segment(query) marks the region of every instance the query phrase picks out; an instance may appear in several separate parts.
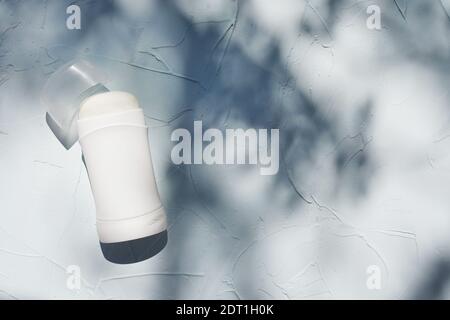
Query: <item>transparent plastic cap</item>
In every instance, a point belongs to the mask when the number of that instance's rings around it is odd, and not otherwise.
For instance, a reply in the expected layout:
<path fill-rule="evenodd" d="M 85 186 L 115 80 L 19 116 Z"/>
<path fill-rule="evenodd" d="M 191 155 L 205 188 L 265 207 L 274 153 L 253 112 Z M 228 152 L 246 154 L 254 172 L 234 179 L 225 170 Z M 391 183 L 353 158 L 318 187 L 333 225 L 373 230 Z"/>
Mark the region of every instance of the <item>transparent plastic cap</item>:
<path fill-rule="evenodd" d="M 98 93 L 109 91 L 103 84 L 106 80 L 106 77 L 97 71 L 89 62 L 82 60 L 77 60 L 63 66 L 51 75 L 44 87 L 42 94 L 42 101 L 47 108 L 46 120 L 48 125 L 52 131 L 65 148 L 68 149 L 78 140 L 77 121 L 79 109 L 82 101 L 88 97 Z"/>

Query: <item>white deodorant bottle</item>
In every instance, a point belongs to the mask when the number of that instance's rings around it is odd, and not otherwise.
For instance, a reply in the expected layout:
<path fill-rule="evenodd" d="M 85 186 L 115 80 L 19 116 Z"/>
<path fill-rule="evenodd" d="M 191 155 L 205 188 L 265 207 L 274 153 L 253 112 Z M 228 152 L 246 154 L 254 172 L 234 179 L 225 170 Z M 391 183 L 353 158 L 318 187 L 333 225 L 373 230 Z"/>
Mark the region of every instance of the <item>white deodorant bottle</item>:
<path fill-rule="evenodd" d="M 112 262 L 121 264 L 138 262 L 150 258 L 162 250 L 167 242 L 167 228 L 165 212 L 160 200 L 154 176 L 148 137 L 148 131 L 143 112 L 134 96 L 127 92 L 109 91 L 101 85 L 105 90 L 91 89 L 100 87 L 98 81 L 90 81 L 90 87 L 77 95 L 75 101 L 78 105 L 69 109 L 77 109 L 76 117 L 70 116 L 75 120 L 77 129 L 75 136 L 79 139 L 96 207 L 96 223 L 101 249 L 105 258 Z M 81 71 L 88 69 L 77 63 L 77 72 L 82 74 L 83 80 L 90 75 Z M 62 143 L 60 125 L 56 131 L 49 123 L 50 128 Z M 60 109 L 59 114 L 65 114 Z M 68 128 L 74 125 L 64 125 Z"/>

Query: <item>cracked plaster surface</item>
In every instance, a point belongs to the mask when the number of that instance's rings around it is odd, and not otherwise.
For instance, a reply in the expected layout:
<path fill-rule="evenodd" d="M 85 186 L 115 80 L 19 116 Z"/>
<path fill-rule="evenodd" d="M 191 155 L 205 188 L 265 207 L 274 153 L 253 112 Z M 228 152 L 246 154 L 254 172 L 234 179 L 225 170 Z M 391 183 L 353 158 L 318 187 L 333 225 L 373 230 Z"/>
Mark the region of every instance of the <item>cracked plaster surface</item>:
<path fill-rule="evenodd" d="M 449 56 L 450 1 L 357 1 L 343 0 L 225 1 L 137 1 L 132 5 L 124 1 L 47 1 L 0 1 L 0 298 L 174 299 L 179 298 L 217 299 L 418 298 L 450 298 L 449 234 L 450 226 L 450 175 Z M 158 187 L 169 218 L 169 243 L 162 253 L 142 263 L 124 266 L 109 264 L 101 255 L 95 228 L 95 208 L 78 144 L 67 152 L 57 141 L 45 124 L 45 107 L 39 102 L 43 82 L 61 65 L 74 58 L 89 59 L 108 74 L 110 89 L 129 91 L 138 97 L 146 115 Z M 170 161 L 171 131 L 182 126 L 192 131 L 193 120 L 202 120 L 205 128 L 280 128 L 280 170 L 276 176 L 261 176 L 253 166 L 176 166 Z M 81 30 L 66 29 L 66 7 L 73 3 L 80 6 L 82 14 Z M 366 28 L 366 7 L 374 3 L 381 8 L 381 31 Z M 80 266 L 82 286 L 75 291 L 67 287 L 67 266 Z M 382 288 L 371 291 L 367 286 L 369 266 L 379 267 Z"/>

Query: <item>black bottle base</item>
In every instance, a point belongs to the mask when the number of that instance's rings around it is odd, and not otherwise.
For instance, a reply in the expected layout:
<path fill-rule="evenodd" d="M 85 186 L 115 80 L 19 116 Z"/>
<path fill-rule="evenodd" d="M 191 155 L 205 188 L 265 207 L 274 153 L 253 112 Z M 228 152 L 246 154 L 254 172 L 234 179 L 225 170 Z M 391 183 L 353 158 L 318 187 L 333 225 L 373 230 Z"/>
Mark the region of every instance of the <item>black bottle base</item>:
<path fill-rule="evenodd" d="M 167 230 L 160 233 L 146 237 L 122 242 L 110 243 L 104 243 L 100 242 L 101 249 L 105 258 L 112 263 L 121 264 L 127 264 L 140 262 L 152 257 L 158 253 L 166 246 L 168 239 Z"/>

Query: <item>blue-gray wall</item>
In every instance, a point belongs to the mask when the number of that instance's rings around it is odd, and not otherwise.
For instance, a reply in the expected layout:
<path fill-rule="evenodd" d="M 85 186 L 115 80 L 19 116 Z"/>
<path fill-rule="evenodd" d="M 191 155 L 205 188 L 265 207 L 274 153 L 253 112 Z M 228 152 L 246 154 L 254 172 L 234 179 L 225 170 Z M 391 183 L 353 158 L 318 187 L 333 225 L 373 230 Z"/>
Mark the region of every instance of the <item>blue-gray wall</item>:
<path fill-rule="evenodd" d="M 450 251 L 450 124 L 449 99 L 450 39 L 450 1 L 439 1 L 260 0 L 244 1 L 208 0 L 184 1 L 10 1 L 0 1 L 0 298 L 170 298 L 264 298 L 287 299 L 318 298 L 450 298 Z M 147 116 L 150 141 L 159 190 L 169 217 L 169 244 L 161 254 L 140 264 L 123 266 L 113 265 L 102 258 L 95 227 L 95 208 L 78 144 L 66 152 L 45 124 L 45 106 L 39 101 L 44 81 L 61 65 L 74 58 L 88 59 L 109 76 L 108 88 L 129 91 L 137 96 Z M 193 120 L 202 120 L 205 128 L 280 128 L 280 170 L 276 176 L 261 176 L 256 166 L 174 166 L 170 158 L 172 130 L 182 127 L 192 130 Z M 66 9 L 71 3 L 81 7 L 81 30 L 66 29 Z M 380 7 L 381 31 L 367 28 L 369 5 Z M 70 290 L 68 266 L 79 266 L 82 279 L 80 289 Z M 373 280 L 379 274 L 381 288 L 373 289 Z"/>

